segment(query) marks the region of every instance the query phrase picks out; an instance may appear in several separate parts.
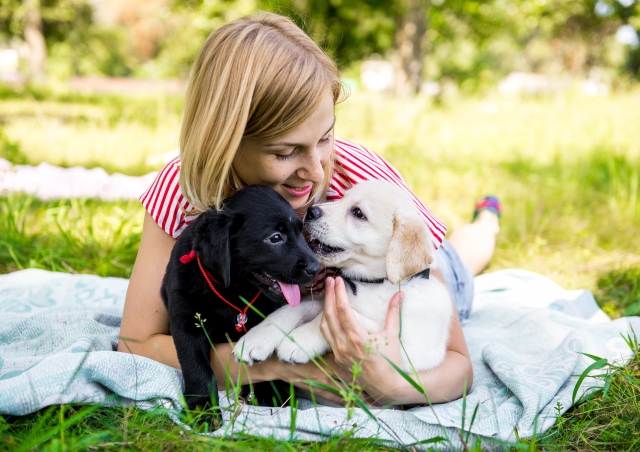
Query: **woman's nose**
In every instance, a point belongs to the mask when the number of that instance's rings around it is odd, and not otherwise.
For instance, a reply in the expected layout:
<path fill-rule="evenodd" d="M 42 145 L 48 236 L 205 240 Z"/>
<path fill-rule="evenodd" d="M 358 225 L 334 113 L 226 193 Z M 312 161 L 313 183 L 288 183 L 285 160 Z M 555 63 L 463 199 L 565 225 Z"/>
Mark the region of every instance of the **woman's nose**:
<path fill-rule="evenodd" d="M 322 165 L 321 152 L 317 149 L 310 153 L 309 157 L 305 159 L 303 164 L 298 170 L 298 177 L 305 180 L 309 180 L 315 183 L 321 182 L 324 178 L 324 171 Z"/>

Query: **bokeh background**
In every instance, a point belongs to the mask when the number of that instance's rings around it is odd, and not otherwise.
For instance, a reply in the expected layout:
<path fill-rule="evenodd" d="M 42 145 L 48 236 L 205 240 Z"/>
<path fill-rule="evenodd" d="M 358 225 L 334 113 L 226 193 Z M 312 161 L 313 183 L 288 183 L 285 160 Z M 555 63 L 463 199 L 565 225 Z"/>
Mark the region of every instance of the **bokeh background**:
<path fill-rule="evenodd" d="M 474 201 L 485 193 L 499 195 L 505 208 L 497 252 L 489 270 L 517 266 L 544 274 L 568 288 L 590 288 L 610 316 L 640 314 L 640 88 L 640 2 L 633 0 L 285 0 L 279 1 L 231 0 L 0 0 L 0 157 L 12 167 L 47 163 L 67 168 L 76 165 L 137 176 L 155 172 L 175 153 L 189 65 L 208 34 L 227 21 L 264 9 L 286 15 L 308 32 L 339 64 L 348 97 L 337 108 L 336 134 L 371 148 L 396 166 L 419 197 L 452 228 L 470 221 Z M 30 267 L 128 277 L 140 237 L 142 207 L 133 200 L 62 199 L 45 201 L 19 193 L 4 192 L 0 200 L 0 273 Z"/>
<path fill-rule="evenodd" d="M 375 58 L 395 63 L 397 91 L 417 92 L 430 87 L 420 85 L 426 80 L 452 84 L 467 94 L 488 90 L 513 71 L 586 79 L 613 87 L 623 86 L 639 76 L 640 56 L 637 31 L 640 26 L 640 4 L 634 0 L 484 0 L 294 0 L 263 1 L 187 0 L 1 0 L 0 5 L 0 46 L 19 52 L 21 71 L 30 78 L 40 80 L 46 77 L 64 80 L 74 76 L 128 76 L 159 79 L 187 77 L 190 63 L 206 36 L 226 21 L 262 10 L 288 15 L 304 29 L 334 57 L 347 77 L 358 79 L 363 61 Z"/>

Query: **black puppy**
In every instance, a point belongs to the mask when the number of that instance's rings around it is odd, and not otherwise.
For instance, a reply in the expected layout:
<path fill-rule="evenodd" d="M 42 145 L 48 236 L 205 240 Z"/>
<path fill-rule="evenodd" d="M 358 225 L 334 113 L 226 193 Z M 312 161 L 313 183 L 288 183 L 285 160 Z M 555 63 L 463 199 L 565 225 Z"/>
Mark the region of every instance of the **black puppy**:
<path fill-rule="evenodd" d="M 202 214 L 188 226 L 174 245 L 161 288 L 161 295 L 169 314 L 171 334 L 174 340 L 185 383 L 184 394 L 189 409 L 209 407 L 213 396 L 214 407 L 219 406 L 216 381 L 210 365 L 210 344 L 196 317 L 198 313 L 213 344 L 235 341 L 263 319 L 241 300 L 240 295 L 266 316 L 286 301 L 294 307 L 301 301 L 298 285 L 310 282 L 320 269 L 319 263 L 303 238 L 302 223 L 289 203 L 272 189 L 262 186 L 251 186 L 240 190 L 226 200 L 220 212 L 214 209 Z"/>

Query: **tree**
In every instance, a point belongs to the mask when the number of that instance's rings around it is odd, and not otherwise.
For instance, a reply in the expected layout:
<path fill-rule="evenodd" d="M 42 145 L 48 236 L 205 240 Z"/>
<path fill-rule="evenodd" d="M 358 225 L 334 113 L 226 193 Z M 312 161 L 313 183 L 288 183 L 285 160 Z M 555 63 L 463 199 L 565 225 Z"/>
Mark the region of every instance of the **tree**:
<path fill-rule="evenodd" d="M 429 0 L 397 0 L 393 1 L 375 0 L 290 0 L 274 2 L 262 2 L 260 6 L 268 10 L 288 16 L 307 32 L 343 67 L 368 57 L 375 53 L 384 55 L 395 48 L 397 92 L 403 94 L 418 93 L 422 79 L 422 66 L 425 52 L 424 43 L 424 36 L 426 29 Z"/>
<path fill-rule="evenodd" d="M 25 12 L 24 13 L 24 37 L 29 49 L 29 74 L 32 81 L 38 83 L 42 83 L 45 78 L 46 50 L 46 45 L 43 33 L 43 29 L 42 18 L 40 14 L 40 0 L 26 0 L 24 3 Z"/>
<path fill-rule="evenodd" d="M 170 8 L 170 20 L 166 27 L 166 34 L 157 40 L 158 54 L 154 60 L 155 76 L 166 77 L 187 77 L 189 69 L 198 51 L 210 33 L 232 19 L 245 16 L 254 13 L 258 10 L 258 0 L 173 0 L 169 2 Z"/>
<path fill-rule="evenodd" d="M 264 0 L 259 3 L 259 8 L 287 16 L 303 29 L 333 57 L 342 69 L 375 53 L 384 53 L 394 45 L 394 36 L 396 25 L 395 17 L 398 1 L 378 0 Z"/>
<path fill-rule="evenodd" d="M 423 64 L 425 52 L 424 38 L 427 26 L 427 13 L 429 5 L 429 0 L 404 0 L 400 3 L 401 7 L 397 19 L 397 30 L 395 35 L 396 53 L 396 93 L 403 95 L 419 93 L 422 84 Z"/>
<path fill-rule="evenodd" d="M 47 57 L 47 46 L 54 42 L 69 39 L 79 39 L 79 34 L 91 24 L 93 16 L 93 9 L 87 0 L 0 0 L 0 37 L 7 39 L 14 37 L 22 37 L 29 47 L 29 77 L 31 81 L 42 82 L 45 77 L 45 68 Z"/>

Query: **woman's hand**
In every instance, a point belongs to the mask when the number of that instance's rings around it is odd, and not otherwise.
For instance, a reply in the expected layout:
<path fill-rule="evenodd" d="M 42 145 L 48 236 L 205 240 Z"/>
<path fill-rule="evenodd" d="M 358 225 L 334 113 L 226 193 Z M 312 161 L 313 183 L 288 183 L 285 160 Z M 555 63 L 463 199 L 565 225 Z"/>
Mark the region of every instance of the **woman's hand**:
<path fill-rule="evenodd" d="M 360 324 L 351 308 L 343 279 L 326 278 L 325 309 L 320 327 L 335 356 L 335 361 L 343 373 L 351 373 L 354 364 L 360 363 L 362 372 L 357 381 L 373 399 L 382 404 L 423 404 L 427 402 L 425 395 L 418 391 L 395 370 L 387 360 L 388 359 L 400 367 L 402 362 L 399 336 L 400 328 L 400 306 L 403 296 L 403 292 L 398 292 L 390 302 L 384 328 L 380 333 L 369 334 Z M 456 399 L 462 396 L 464 385 L 469 391 L 472 383 L 473 373 L 468 351 L 460 323 L 454 305 L 454 314 L 451 321 L 450 336 L 444 361 L 436 368 L 410 376 L 419 382 L 432 403 L 440 403 Z M 442 276 L 438 270 L 434 270 L 431 275 L 444 283 Z"/>
<path fill-rule="evenodd" d="M 350 306 L 343 279 L 339 277 L 335 279 L 330 277 L 326 279 L 325 306 L 323 317 L 320 328 L 335 355 L 336 362 L 344 368 L 350 368 L 356 362 L 360 362 L 371 357 L 371 355 L 384 355 L 398 365 L 401 361 L 399 334 L 400 329 L 399 316 L 399 309 L 404 293 L 400 291 L 394 295 L 390 302 L 385 325 L 381 332 L 374 334 L 369 334 L 361 325 Z"/>
<path fill-rule="evenodd" d="M 401 349 L 399 337 L 400 327 L 400 305 L 404 296 L 404 292 L 399 292 L 394 295 L 390 302 L 384 327 L 380 333 L 369 334 L 362 326 L 351 308 L 343 279 L 339 278 L 327 278 L 325 291 L 325 309 L 320 327 L 335 356 L 335 363 L 345 372 L 352 373 L 353 366 L 358 363 L 362 369 L 362 373 L 358 379 L 358 383 L 362 385 L 368 393 L 376 398 L 380 398 L 384 394 L 393 394 L 396 383 L 402 383 L 398 377 L 404 381 L 389 363 L 387 359 L 401 366 Z"/>

